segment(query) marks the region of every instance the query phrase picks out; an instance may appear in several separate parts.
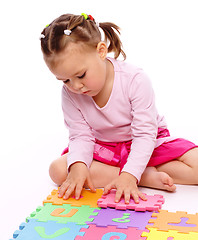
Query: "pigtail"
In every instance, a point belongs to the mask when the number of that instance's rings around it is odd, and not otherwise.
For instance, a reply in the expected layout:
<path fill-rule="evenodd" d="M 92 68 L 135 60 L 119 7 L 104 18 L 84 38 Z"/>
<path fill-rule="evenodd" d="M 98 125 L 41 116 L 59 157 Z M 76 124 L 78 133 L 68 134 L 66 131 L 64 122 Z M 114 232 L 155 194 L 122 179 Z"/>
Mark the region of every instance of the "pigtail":
<path fill-rule="evenodd" d="M 126 55 L 122 48 L 122 43 L 120 39 L 118 34 L 114 31 L 116 30 L 120 35 L 120 28 L 116 25 L 114 23 L 108 22 L 103 22 L 99 24 L 100 27 L 103 31 L 105 35 L 105 41 L 109 40 L 110 43 L 108 48 L 108 52 L 114 52 L 114 56 L 116 60 L 117 59 L 121 53 L 125 61 L 126 57 Z"/>

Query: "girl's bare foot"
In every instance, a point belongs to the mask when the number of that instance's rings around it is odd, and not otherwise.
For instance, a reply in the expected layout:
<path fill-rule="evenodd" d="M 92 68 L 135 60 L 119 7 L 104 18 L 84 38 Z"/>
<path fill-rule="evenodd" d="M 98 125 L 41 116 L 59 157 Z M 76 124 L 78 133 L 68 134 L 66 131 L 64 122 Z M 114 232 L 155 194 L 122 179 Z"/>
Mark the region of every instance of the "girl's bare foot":
<path fill-rule="evenodd" d="M 158 172 L 156 168 L 154 167 L 147 167 L 145 171 L 142 176 L 141 180 L 139 184 L 139 186 L 151 187 L 152 188 L 160 189 L 172 192 L 175 191 L 176 187 L 173 183 L 173 179 L 167 174 L 163 172 Z"/>

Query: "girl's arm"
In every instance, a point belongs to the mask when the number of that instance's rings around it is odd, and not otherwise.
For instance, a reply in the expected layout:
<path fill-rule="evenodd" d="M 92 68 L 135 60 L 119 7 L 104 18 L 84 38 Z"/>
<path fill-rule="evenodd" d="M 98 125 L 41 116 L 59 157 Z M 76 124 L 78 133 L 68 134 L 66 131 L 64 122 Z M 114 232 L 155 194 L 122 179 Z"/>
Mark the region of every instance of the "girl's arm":
<path fill-rule="evenodd" d="M 64 120 L 66 125 L 69 130 L 69 152 L 67 156 L 68 175 L 66 180 L 61 186 L 59 192 L 60 197 L 64 196 L 67 200 L 73 191 L 77 200 L 79 198 L 85 181 L 92 191 L 95 191 L 94 187 L 91 180 L 89 172 L 89 168 L 93 159 L 93 155 L 95 140 L 91 128 L 85 120 L 80 110 L 75 103 L 65 88 L 63 86 L 62 95 L 62 105 L 64 116 Z"/>
<path fill-rule="evenodd" d="M 143 71 L 137 74 L 131 83 L 131 86 L 129 86 L 129 97 L 131 104 L 131 112 L 132 120 L 131 124 L 132 140 L 131 150 L 129 156 L 125 165 L 122 172 L 127 172 L 131 174 L 137 178 L 139 183 L 141 176 L 145 169 L 147 165 L 155 147 L 158 129 L 157 114 L 158 116 L 157 110 L 155 104 L 155 98 L 154 93 L 151 82 L 147 75 Z"/>
<path fill-rule="evenodd" d="M 115 188 L 117 189 L 115 201 L 119 201 L 122 195 L 124 195 L 126 204 L 129 200 L 131 195 L 134 199 L 137 204 L 139 201 L 139 197 L 145 200 L 144 196 L 138 189 L 137 185 L 140 180 L 141 176 L 145 169 L 148 163 L 154 149 L 156 141 L 158 127 L 157 118 L 157 111 L 155 105 L 154 93 L 152 87 L 151 83 L 149 79 L 145 73 L 141 72 L 135 76 L 133 80 L 129 82 L 128 90 L 128 97 L 131 104 L 131 114 L 132 120 L 131 124 L 132 140 L 131 150 L 129 156 L 125 165 L 121 172 L 120 176 L 105 187 L 105 194 L 107 194 L 111 188 Z"/>
<path fill-rule="evenodd" d="M 93 154 L 95 142 L 95 138 L 91 129 L 91 128 L 85 120 L 80 110 L 77 105 L 69 94 L 70 94 L 66 88 L 67 87 L 63 87 L 62 92 L 62 107 L 64 116 L 64 120 L 65 124 L 69 131 L 69 152 L 67 156 L 68 171 L 70 170 L 70 166 L 76 162 L 82 162 L 89 168 L 93 160 Z"/>

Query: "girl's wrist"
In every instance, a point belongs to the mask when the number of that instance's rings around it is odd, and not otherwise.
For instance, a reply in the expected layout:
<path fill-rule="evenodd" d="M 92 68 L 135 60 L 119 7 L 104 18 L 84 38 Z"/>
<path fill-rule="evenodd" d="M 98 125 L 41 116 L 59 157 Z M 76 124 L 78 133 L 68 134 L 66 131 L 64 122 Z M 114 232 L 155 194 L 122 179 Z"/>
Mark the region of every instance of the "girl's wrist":
<path fill-rule="evenodd" d="M 120 176 L 125 176 L 136 183 L 137 185 L 138 181 L 137 178 L 133 175 L 127 172 L 121 172 Z"/>
<path fill-rule="evenodd" d="M 83 162 L 78 161 L 74 163 L 70 166 L 69 171 L 76 169 L 81 168 L 87 165 Z"/>

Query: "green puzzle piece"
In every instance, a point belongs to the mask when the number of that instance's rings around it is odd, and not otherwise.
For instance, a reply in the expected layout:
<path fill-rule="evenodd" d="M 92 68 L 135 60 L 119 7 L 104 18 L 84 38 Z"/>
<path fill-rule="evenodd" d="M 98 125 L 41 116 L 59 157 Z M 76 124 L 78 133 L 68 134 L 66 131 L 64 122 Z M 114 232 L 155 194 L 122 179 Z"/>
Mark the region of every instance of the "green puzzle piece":
<path fill-rule="evenodd" d="M 69 204 L 58 205 L 54 205 L 51 203 L 45 203 L 43 207 L 38 207 L 35 212 L 34 212 L 25 220 L 27 221 L 30 219 L 35 219 L 41 222 L 54 221 L 58 223 L 64 223 L 73 222 L 77 224 L 82 225 L 86 224 L 86 221 L 93 221 L 93 218 L 89 218 L 92 214 L 92 216 L 96 216 L 99 212 L 94 212 L 95 209 L 101 209 L 99 208 L 91 208 L 91 207 L 87 205 L 83 205 L 80 207 L 76 207 L 72 206 Z"/>

